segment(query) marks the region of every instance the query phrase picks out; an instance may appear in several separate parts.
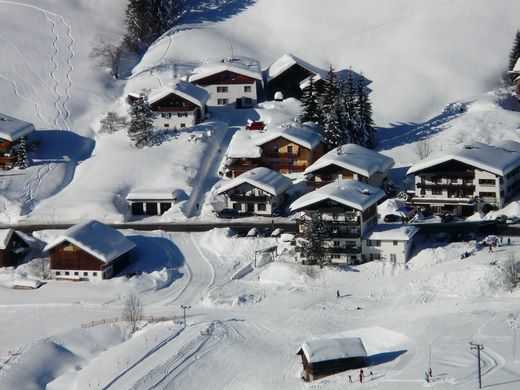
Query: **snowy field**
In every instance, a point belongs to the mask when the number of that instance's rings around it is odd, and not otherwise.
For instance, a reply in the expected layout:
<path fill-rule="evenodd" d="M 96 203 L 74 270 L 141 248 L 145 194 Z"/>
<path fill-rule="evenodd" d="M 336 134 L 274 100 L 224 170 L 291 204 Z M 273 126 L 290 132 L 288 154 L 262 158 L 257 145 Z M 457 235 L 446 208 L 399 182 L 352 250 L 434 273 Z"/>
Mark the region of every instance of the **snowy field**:
<path fill-rule="evenodd" d="M 493 254 L 482 249 L 463 261 L 459 253 L 475 250 L 475 242 L 448 244 L 444 247 L 422 248 L 406 266 L 395 266 L 379 261 L 348 269 L 322 269 L 295 264 L 288 244 L 277 238 L 237 238 L 225 229 L 196 234 L 152 232 L 145 234 L 129 231 L 124 232 L 139 245 L 130 269 L 142 271 L 132 278 L 119 277 L 98 283 L 49 281 L 37 291 L 11 290 L 12 280 L 29 269 L 22 266 L 17 271 L 3 269 L 0 276 L 1 335 L 0 388 L 11 389 L 23 382 L 25 389 L 73 389 L 100 388 L 127 389 L 173 388 L 192 389 L 346 389 L 348 373 L 341 373 L 306 385 L 300 379 L 301 362 L 296 353 L 303 342 L 324 337 L 361 336 L 371 360 L 373 376 L 348 386 L 353 388 L 402 389 L 470 389 L 476 386 L 477 361 L 469 346 L 470 341 L 484 344 L 483 361 L 484 385 L 498 389 L 517 389 L 520 382 L 520 346 L 517 339 L 519 291 L 511 293 L 503 286 L 501 265 L 520 245 L 514 238 L 511 246 L 499 246 Z M 145 315 L 176 316 L 177 320 L 145 325 L 129 339 L 125 325 L 100 325 L 82 330 L 81 323 L 120 317 L 125 297 L 136 292 L 145 306 Z M 257 257 L 257 267 L 241 278 L 230 280 L 254 260 L 254 251 L 278 244 L 279 258 Z M 428 368 L 430 347 L 435 384 L 423 384 L 424 371 Z M 187 328 L 182 327 L 182 304 L 192 306 L 187 312 Z M 43 231 L 37 237 L 49 239 L 58 232 Z"/>

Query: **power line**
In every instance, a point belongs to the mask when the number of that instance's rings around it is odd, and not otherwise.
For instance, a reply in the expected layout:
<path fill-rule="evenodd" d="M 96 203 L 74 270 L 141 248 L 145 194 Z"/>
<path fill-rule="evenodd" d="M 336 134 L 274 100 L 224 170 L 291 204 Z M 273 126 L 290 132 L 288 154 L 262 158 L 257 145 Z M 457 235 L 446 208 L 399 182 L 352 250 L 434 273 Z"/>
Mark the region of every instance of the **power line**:
<path fill-rule="evenodd" d="M 477 350 L 478 367 L 478 371 L 479 389 L 483 388 L 482 387 L 481 374 L 481 357 L 480 359 L 481 353 L 480 353 L 484 348 L 483 344 L 478 344 L 471 342 L 470 341 L 471 350 Z"/>

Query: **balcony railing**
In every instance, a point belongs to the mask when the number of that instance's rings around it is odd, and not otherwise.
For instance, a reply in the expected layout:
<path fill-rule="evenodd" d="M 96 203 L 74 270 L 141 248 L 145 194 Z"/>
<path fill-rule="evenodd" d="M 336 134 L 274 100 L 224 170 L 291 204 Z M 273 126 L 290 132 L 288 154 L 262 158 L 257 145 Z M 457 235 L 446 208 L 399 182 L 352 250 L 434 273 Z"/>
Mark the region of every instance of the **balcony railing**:
<path fill-rule="evenodd" d="M 303 172 L 306 168 L 307 167 L 306 164 L 302 165 L 286 164 L 272 164 L 272 169 L 275 170 L 279 170 L 286 169 L 295 172 Z"/>
<path fill-rule="evenodd" d="M 12 163 L 16 161 L 16 157 L 14 156 L 9 156 L 11 157 L 5 156 L 0 156 L 0 163 Z"/>
<path fill-rule="evenodd" d="M 359 238 L 360 236 L 360 230 L 351 230 L 349 231 L 343 231 L 331 232 L 327 233 L 327 236 L 331 238 Z"/>
<path fill-rule="evenodd" d="M 267 202 L 268 198 L 267 196 L 246 195 L 240 194 L 230 194 L 228 196 L 231 201 L 242 202 L 263 203 Z"/>
<path fill-rule="evenodd" d="M 361 248 L 359 247 L 354 246 L 350 246 L 348 247 L 329 247 L 325 248 L 325 252 L 329 254 L 345 254 L 343 253 L 352 254 L 360 254 L 361 252 Z"/>
<path fill-rule="evenodd" d="M 417 188 L 434 189 L 441 189 L 454 190 L 461 189 L 474 190 L 476 186 L 472 183 L 457 184 L 451 183 L 417 183 Z"/>
<path fill-rule="evenodd" d="M 269 152 L 264 152 L 264 156 L 268 158 L 297 158 L 299 155 L 296 153 L 287 153 Z"/>

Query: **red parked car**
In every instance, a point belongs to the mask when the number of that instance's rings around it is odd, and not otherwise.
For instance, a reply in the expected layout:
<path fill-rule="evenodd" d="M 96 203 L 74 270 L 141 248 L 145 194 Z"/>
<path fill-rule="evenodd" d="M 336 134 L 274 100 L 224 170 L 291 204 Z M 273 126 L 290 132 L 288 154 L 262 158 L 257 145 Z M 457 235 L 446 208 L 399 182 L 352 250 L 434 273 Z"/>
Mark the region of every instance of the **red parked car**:
<path fill-rule="evenodd" d="M 265 127 L 265 123 L 262 121 L 252 121 L 247 124 L 245 128 L 248 130 L 263 130 Z"/>

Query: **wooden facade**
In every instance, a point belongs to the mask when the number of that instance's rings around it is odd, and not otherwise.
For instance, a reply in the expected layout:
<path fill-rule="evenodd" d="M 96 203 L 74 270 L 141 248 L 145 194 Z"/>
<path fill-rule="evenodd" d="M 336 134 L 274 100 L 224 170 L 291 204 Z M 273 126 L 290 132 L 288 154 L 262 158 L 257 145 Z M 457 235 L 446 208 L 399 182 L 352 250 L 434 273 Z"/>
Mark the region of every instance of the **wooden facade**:
<path fill-rule="evenodd" d="M 210 75 L 210 76 L 193 81 L 193 85 L 194 84 L 205 87 L 211 85 L 227 85 L 242 84 L 251 85 L 256 83 L 256 79 L 245 75 L 240 74 L 227 70 L 221 72 Z"/>
<path fill-rule="evenodd" d="M 292 97 L 300 99 L 302 95 L 302 91 L 299 84 L 314 73 L 300 65 L 295 63 L 289 68 L 268 82 L 270 96 L 271 100 L 276 92 L 282 92 L 284 98 Z"/>
<path fill-rule="evenodd" d="M 19 263 L 19 262 L 28 251 L 29 245 L 15 232 L 13 232 L 10 239 L 5 248 L 0 250 L 0 267 L 16 267 Z"/>
<path fill-rule="evenodd" d="M 14 150 L 20 141 L 18 140 L 12 141 L 0 138 L 0 170 L 8 170 L 13 168 L 16 163 L 16 158 Z"/>
<path fill-rule="evenodd" d="M 99 272 L 103 279 L 107 279 L 123 270 L 129 264 L 129 251 L 107 263 L 99 259 L 75 245 L 67 241 L 65 241 L 60 244 L 50 249 L 50 266 L 51 270 L 56 271 L 56 277 L 59 278 L 77 277 L 81 278 L 87 275 L 80 271 L 90 271 Z"/>
<path fill-rule="evenodd" d="M 303 368 L 303 379 L 307 381 L 311 381 L 331 375 L 353 369 L 359 369 L 368 365 L 365 357 L 356 357 L 339 359 L 335 359 L 313 363 L 308 362 L 305 355 L 301 349 L 297 354 L 301 356 Z"/>

